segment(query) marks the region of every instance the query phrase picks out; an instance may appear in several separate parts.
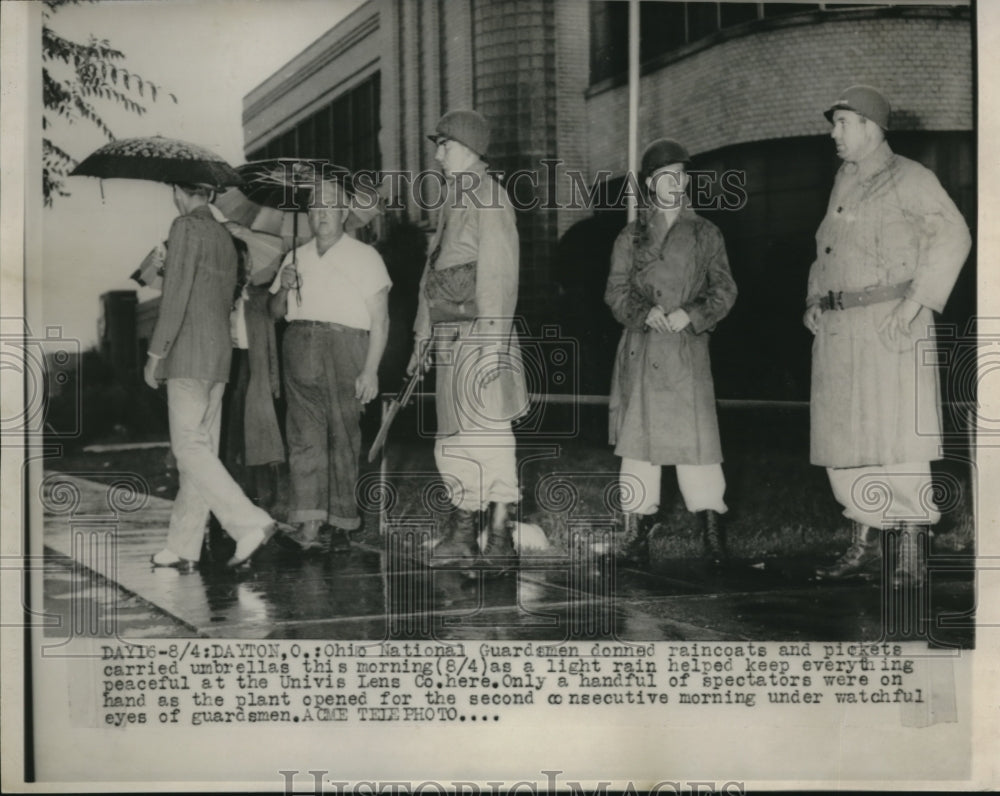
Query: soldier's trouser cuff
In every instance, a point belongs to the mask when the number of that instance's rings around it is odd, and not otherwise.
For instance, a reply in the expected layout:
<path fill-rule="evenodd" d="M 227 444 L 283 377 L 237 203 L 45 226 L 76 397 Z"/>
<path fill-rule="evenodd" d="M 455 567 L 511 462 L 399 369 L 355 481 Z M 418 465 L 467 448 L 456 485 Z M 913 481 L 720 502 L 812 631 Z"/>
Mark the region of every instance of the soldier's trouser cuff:
<path fill-rule="evenodd" d="M 874 528 L 886 528 L 901 522 L 930 525 L 935 524 L 940 520 L 940 512 L 934 503 L 929 461 L 910 463 L 844 468 L 826 468 L 835 499 L 844 507 L 843 515 L 849 519 Z"/>

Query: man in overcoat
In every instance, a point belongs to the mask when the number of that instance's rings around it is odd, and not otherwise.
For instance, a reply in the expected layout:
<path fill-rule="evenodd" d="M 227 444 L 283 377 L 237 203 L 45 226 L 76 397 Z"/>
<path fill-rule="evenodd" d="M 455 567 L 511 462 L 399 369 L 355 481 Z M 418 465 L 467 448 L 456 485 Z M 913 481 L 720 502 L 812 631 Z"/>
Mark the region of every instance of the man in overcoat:
<path fill-rule="evenodd" d="M 730 272 L 723 236 L 716 226 L 693 212 L 686 197 L 690 157 L 684 147 L 673 139 L 660 139 L 647 146 L 640 165 L 650 200 L 637 219 L 617 236 L 604 298 L 616 319 L 625 326 L 615 359 L 610 402 L 610 440 L 621 459 L 622 535 L 618 553 L 625 562 L 641 565 L 648 563 L 648 540 L 659 507 L 661 466 L 675 464 L 679 487 L 688 510 L 694 513 L 700 526 L 708 559 L 718 567 L 727 556 L 719 516 L 727 511 L 721 449 L 709 355 L 709 334 L 729 312 L 738 292 Z"/>
<path fill-rule="evenodd" d="M 166 252 L 162 297 L 144 372 L 144 380 L 154 390 L 166 379 L 171 448 L 178 463 L 179 487 L 171 515 L 166 547 L 152 557 L 153 565 L 191 569 L 199 559 L 210 511 L 237 543 L 230 567 L 246 562 L 281 526 L 248 499 L 218 458 L 222 400 L 231 365 L 230 315 L 237 279 L 237 252 L 230 233 L 212 216 L 209 206 L 213 188 L 203 185 L 174 185 L 174 201 L 180 215 L 171 225 Z"/>
<path fill-rule="evenodd" d="M 437 424 L 435 450 L 436 466 L 451 490 L 451 499 L 455 508 L 431 555 L 430 565 L 470 566 L 476 564 L 504 571 L 515 563 L 512 530 L 519 493 L 512 422 L 527 411 L 528 401 L 514 320 L 519 279 L 519 245 L 513 209 L 505 188 L 486 171 L 485 157 L 490 137 L 486 120 L 474 110 L 457 110 L 444 114 L 430 138 L 437 145 L 436 156 L 444 174 L 446 194 L 421 283 L 415 325 L 415 346 L 408 373 L 420 366 L 422 352 L 430 345 L 435 363 Z M 486 548 L 479 550 L 479 515 L 484 509 L 489 516 Z"/>
<path fill-rule="evenodd" d="M 939 386 L 937 368 L 923 360 L 918 342 L 933 335 L 933 312 L 941 312 L 972 244 L 965 220 L 930 169 L 893 153 L 885 139 L 890 113 L 889 103 L 874 87 L 852 86 L 826 111 L 839 157 L 844 161 L 836 176 L 827 212 L 816 234 L 817 256 L 810 269 L 804 323 L 814 335 L 811 404 L 811 463 L 826 467 L 834 495 L 852 525 L 852 541 L 847 551 L 832 565 L 817 569 L 819 577 L 838 578 L 860 574 L 881 564 L 883 531 L 890 531 L 898 550 L 893 584 L 922 584 L 929 529 L 941 517 L 931 498 L 930 461 L 940 458 Z"/>

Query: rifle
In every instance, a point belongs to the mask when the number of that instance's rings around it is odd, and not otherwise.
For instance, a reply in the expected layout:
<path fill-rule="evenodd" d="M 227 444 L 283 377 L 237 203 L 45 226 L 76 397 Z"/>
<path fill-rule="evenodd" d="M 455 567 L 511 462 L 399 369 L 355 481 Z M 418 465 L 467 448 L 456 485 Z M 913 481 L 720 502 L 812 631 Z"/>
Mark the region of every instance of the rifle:
<path fill-rule="evenodd" d="M 391 426 L 400 409 L 408 404 L 411 399 L 417 384 L 422 379 L 432 353 L 431 338 L 427 338 L 421 342 L 422 348 L 418 356 L 417 365 L 412 375 L 405 380 L 400 390 L 391 400 L 384 414 L 381 426 L 368 454 L 368 462 L 372 463 L 385 443 Z"/>

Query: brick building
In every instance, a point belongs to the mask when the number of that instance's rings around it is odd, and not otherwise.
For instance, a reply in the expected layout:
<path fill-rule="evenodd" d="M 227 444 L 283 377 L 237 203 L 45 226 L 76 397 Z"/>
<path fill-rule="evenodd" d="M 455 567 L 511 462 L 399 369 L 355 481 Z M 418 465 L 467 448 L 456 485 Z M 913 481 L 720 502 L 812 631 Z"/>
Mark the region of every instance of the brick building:
<path fill-rule="evenodd" d="M 564 0 L 369 0 L 243 98 L 246 159 L 279 156 L 324 157 L 355 169 L 416 173 L 435 169 L 432 146 L 425 137 L 443 111 L 460 107 L 478 108 L 492 124 L 491 166 L 507 174 L 523 208 L 518 214 L 522 260 L 520 309 L 532 331 L 552 322 L 580 342 L 584 392 L 606 393 L 618 328 L 602 302 L 611 244 L 625 217 L 617 194 L 625 177 L 627 145 L 627 2 Z M 923 4 L 668 2 L 640 2 L 641 54 L 639 142 L 666 135 L 683 140 L 710 182 L 724 172 L 741 174 L 747 201 L 734 211 L 705 211 L 723 230 L 741 298 L 712 341 L 719 397 L 807 398 L 810 338 L 800 322 L 813 241 L 838 164 L 822 112 L 845 86 L 863 81 L 880 87 L 893 103 L 891 146 L 933 168 L 972 226 L 975 220 L 975 153 L 971 11 L 966 1 Z M 398 233 L 386 256 L 393 274 L 391 368 L 405 357 L 425 234 L 433 229 L 434 215 L 404 191 L 390 215 Z M 975 265 L 968 263 L 944 318 L 962 325 L 974 310 Z M 590 206 L 569 206 L 592 191 Z"/>

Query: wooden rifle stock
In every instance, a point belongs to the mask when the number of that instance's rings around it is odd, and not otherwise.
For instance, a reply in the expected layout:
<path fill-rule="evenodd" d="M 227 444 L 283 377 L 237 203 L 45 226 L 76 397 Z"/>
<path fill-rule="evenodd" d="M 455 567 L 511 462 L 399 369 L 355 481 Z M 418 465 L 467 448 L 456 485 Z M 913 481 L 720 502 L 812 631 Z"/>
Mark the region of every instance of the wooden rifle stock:
<path fill-rule="evenodd" d="M 384 414 L 380 428 L 368 454 L 368 462 L 372 463 L 378 455 L 385 443 L 391 426 L 400 409 L 409 403 L 418 383 L 422 379 L 431 355 L 431 339 L 429 338 L 423 341 L 416 368 L 411 376 L 407 377 L 398 393 L 392 398 Z"/>

